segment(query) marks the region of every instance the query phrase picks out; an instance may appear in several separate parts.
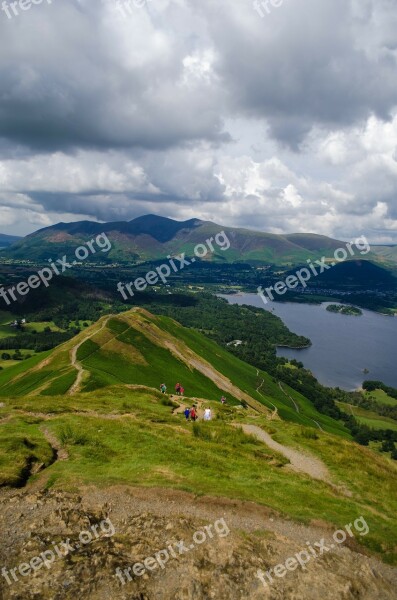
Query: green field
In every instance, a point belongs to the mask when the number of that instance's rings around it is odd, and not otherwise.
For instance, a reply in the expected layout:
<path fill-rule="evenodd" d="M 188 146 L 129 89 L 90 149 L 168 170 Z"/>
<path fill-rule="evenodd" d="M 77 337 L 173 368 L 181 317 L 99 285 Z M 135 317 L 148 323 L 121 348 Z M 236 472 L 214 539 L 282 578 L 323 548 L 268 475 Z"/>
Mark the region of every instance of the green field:
<path fill-rule="evenodd" d="M 384 391 L 380 389 L 375 390 L 370 392 L 366 391 L 365 390 L 364 394 L 366 398 L 374 400 L 379 403 L 388 405 L 393 406 L 397 406 L 397 399 L 393 398 L 390 396 Z"/>
<path fill-rule="evenodd" d="M 376 413 L 357 406 L 340 402 L 337 402 L 338 406 L 347 414 L 352 414 L 356 418 L 358 422 L 368 426 L 374 429 L 390 429 L 397 432 L 397 421 L 393 419 L 387 417 L 381 416 Z"/>
<path fill-rule="evenodd" d="M 4 369 L 9 368 L 16 365 L 20 363 L 22 361 L 10 359 L 12 360 L 4 360 L 0 358 L 0 366 Z M 20 349 L 20 353 L 25 361 L 26 356 L 30 355 L 31 356 L 35 356 L 36 354 L 34 350 L 28 349 Z M 12 356 L 15 352 L 15 350 L 2 350 L 4 351 L 0 351 L 0 357 L 3 352 L 6 353 L 10 354 Z"/>
<path fill-rule="evenodd" d="M 0 339 L 4 338 L 18 335 L 18 330 L 10 325 L 15 319 L 14 317 L 10 318 L 10 313 L 0 313 Z M 63 330 L 56 326 L 52 320 L 48 322 L 29 322 L 23 325 L 23 330 L 28 333 L 32 333 L 34 331 L 41 333 L 48 327 L 55 332 L 59 332 Z"/>
<path fill-rule="evenodd" d="M 15 335 L 16 332 L 9 324 L 15 320 L 15 317 L 9 313 L 4 311 L 0 311 L 0 339 L 11 336 L 11 335 Z"/>
<path fill-rule="evenodd" d="M 42 333 L 48 326 L 52 331 L 57 332 L 64 331 L 57 326 L 56 326 L 54 322 L 53 321 L 49 321 L 47 322 L 30 322 L 23 326 L 25 331 L 29 333 L 35 331 L 38 333 Z"/>

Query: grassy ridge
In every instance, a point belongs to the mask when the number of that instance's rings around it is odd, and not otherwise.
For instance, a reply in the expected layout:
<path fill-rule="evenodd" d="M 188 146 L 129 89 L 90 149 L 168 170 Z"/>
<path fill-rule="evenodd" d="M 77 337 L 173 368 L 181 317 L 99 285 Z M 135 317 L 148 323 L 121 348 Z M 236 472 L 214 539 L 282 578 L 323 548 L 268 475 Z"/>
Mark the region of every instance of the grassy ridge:
<path fill-rule="evenodd" d="M 347 437 L 351 436 L 345 427 L 331 418 L 319 413 L 305 397 L 288 386 L 283 384 L 284 389 L 291 395 L 298 405 L 300 412 L 296 411 L 293 404 L 282 391 L 277 382 L 268 374 L 242 361 L 198 332 L 183 327 L 168 317 L 158 317 L 161 327 L 176 338 L 184 341 L 189 347 L 202 356 L 216 368 L 221 371 L 243 390 L 272 410 L 276 406 L 280 415 L 283 419 L 314 427 L 313 418 L 327 431 Z"/>
<path fill-rule="evenodd" d="M 326 431 L 349 438 L 349 433 L 344 426 L 333 419 L 319 413 L 305 397 L 284 384 L 282 390 L 276 380 L 266 373 L 244 362 L 199 332 L 183 327 L 167 316 L 155 317 L 146 311 L 130 311 L 118 317 L 103 318 L 74 338 L 51 352 L 45 354 L 48 363 L 40 371 L 33 368 L 40 361 L 36 358 L 0 373 L 0 396 L 17 396 L 36 393 L 50 395 L 67 393 L 77 377 L 77 371 L 71 364 L 70 352 L 74 345 L 82 341 L 77 352 L 77 359 L 85 370 L 82 391 L 91 391 L 120 383 L 144 385 L 157 389 L 163 381 L 167 384 L 169 392 L 173 391 L 175 383 L 179 381 L 184 385 L 187 396 L 218 400 L 225 391 L 216 385 L 210 373 L 206 375 L 194 366 L 194 356 L 204 360 L 246 394 L 272 411 L 276 408 L 281 418 L 311 427 L 322 428 Z M 226 393 L 229 403 L 234 404 L 241 402 L 231 393 Z M 149 333 L 150 326 L 155 332 L 155 337 Z M 170 347 L 171 343 L 176 347 L 174 352 Z"/>
<path fill-rule="evenodd" d="M 268 506 L 286 516 L 307 523 L 314 519 L 325 521 L 340 529 L 362 514 L 370 527 L 370 533 L 357 541 L 397 565 L 396 549 L 397 469 L 392 460 L 350 441 L 348 433 L 340 423 L 319 413 L 304 396 L 262 371 L 244 362 L 197 331 L 185 328 L 168 317 L 155 317 L 141 308 L 115 317 L 103 317 L 94 325 L 59 347 L 0 373 L 0 393 L 5 403 L 0 412 L 0 484 L 18 486 L 42 476 L 41 485 L 70 489 L 86 484 L 105 486 L 112 484 L 170 487 L 195 493 L 249 500 Z M 287 459 L 234 426 L 245 422 L 259 425 L 282 444 L 317 455 L 328 468 L 334 485 L 285 469 Z M 158 393 L 158 385 L 164 381 L 171 389 L 177 380 L 184 384 L 187 395 L 202 398 L 213 408 L 216 419 L 210 423 L 187 424 L 182 414 L 174 414 L 169 397 Z M 269 408 L 269 414 L 277 408 L 279 419 L 241 408 L 239 399 L 228 393 L 228 406 L 219 404 L 221 391 L 214 382 L 226 380 L 233 382 L 235 393 L 242 392 Z M 66 395 L 78 375 L 71 362 L 72 351 L 78 344 L 77 359 L 84 370 L 81 393 Z M 68 460 L 53 462 L 54 452 L 46 438 L 44 428 L 57 438 L 68 454 Z M 35 467 L 45 471 L 35 476 Z M 36 366 L 45 359 L 41 369 Z"/>
<path fill-rule="evenodd" d="M 372 399 L 381 404 L 385 404 L 391 406 L 397 406 L 397 399 L 390 396 L 383 390 L 379 389 L 375 389 L 377 390 L 369 391 L 365 391 L 365 397 L 369 399 Z"/>
<path fill-rule="evenodd" d="M 15 398 L 7 402 L 7 408 L 0 409 L 0 417 L 11 417 L 0 427 L 0 457 L 4 481 L 15 482 L 20 475 L 21 467 L 10 454 L 7 440 L 12 439 L 17 452 L 22 452 L 21 447 L 23 437 L 44 451 L 48 446 L 41 431 L 46 414 L 45 427 L 55 434 L 69 453 L 68 460 L 54 463 L 45 472 L 48 487 L 75 489 L 82 484 L 105 486 L 112 484 L 170 487 L 195 493 L 249 500 L 268 506 L 284 515 L 308 523 L 313 519 L 320 519 L 340 528 L 363 514 L 370 528 L 370 534 L 358 541 L 374 551 L 381 552 L 388 561 L 396 563 L 395 544 L 397 529 L 395 514 L 397 507 L 397 470 L 391 461 L 349 441 L 304 427 L 300 425 L 250 416 L 243 409 L 211 403 L 218 418 L 210 423 L 200 423 L 193 432 L 192 424 L 185 422 L 183 415 L 173 415 L 169 406 L 164 405 L 164 397 L 156 391 L 127 389 L 121 385 L 89 393 L 74 396 Z M 337 488 L 285 469 L 286 460 L 264 444 L 234 428 L 231 423 L 252 422 L 268 430 L 278 441 L 314 453 L 327 464 Z M 23 411 L 35 411 L 34 418 Z M 344 494 L 342 489 L 349 489 L 349 495 Z"/>

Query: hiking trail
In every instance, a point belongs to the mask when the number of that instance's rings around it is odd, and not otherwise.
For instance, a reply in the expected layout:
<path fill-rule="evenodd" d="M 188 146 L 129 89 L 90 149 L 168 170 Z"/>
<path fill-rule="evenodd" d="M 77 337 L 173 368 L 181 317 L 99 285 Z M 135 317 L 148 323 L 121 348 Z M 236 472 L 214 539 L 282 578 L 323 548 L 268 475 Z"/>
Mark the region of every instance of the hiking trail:
<path fill-rule="evenodd" d="M 304 473 L 315 479 L 318 479 L 330 483 L 330 474 L 325 464 L 320 459 L 289 447 L 283 445 L 275 441 L 266 431 L 255 425 L 243 424 L 237 425 L 242 428 L 245 433 L 250 434 L 266 444 L 270 448 L 278 452 L 287 458 L 290 462 L 289 467 L 296 471 Z"/>
<path fill-rule="evenodd" d="M 71 365 L 76 368 L 78 372 L 77 377 L 75 381 L 69 390 L 67 395 L 72 395 L 78 392 L 80 388 L 81 383 L 84 373 L 84 369 L 77 359 L 77 353 L 80 347 L 89 339 L 93 337 L 104 329 L 112 315 L 110 315 L 106 318 L 105 318 L 100 328 L 96 330 L 88 336 L 84 337 L 77 345 L 73 347 L 70 354 L 71 358 Z"/>

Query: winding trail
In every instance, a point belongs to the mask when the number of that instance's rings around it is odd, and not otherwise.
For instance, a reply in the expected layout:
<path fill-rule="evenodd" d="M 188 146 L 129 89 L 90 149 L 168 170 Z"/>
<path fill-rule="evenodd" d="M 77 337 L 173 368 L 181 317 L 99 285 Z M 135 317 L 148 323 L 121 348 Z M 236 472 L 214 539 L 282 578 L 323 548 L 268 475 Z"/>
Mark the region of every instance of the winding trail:
<path fill-rule="evenodd" d="M 47 429 L 48 428 L 42 427 L 44 428 L 40 428 L 43 434 L 47 441 L 54 450 L 56 456 L 55 460 L 64 461 L 68 459 L 69 457 L 68 453 L 65 448 L 63 448 L 61 444 L 54 434 Z"/>
<path fill-rule="evenodd" d="M 257 388 L 256 389 L 257 393 L 262 396 L 263 399 L 271 404 L 274 408 L 274 413 L 272 414 L 272 418 L 274 418 L 277 414 L 278 416 L 278 409 L 270 400 L 266 399 L 262 393 L 260 391 L 264 383 L 264 379 L 262 378 L 261 382 Z M 257 375 L 259 378 L 259 371 L 257 368 Z"/>
<path fill-rule="evenodd" d="M 295 401 L 284 389 L 280 381 L 278 381 L 278 384 L 280 389 L 284 394 L 285 396 L 291 400 L 294 405 L 295 409 L 297 413 L 300 413 L 300 409 L 298 405 Z"/>
<path fill-rule="evenodd" d="M 291 400 L 294 405 L 296 412 L 300 414 L 300 409 L 296 402 L 284 389 L 280 381 L 278 381 L 278 386 L 279 384 L 280 389 L 285 395 L 285 396 Z M 315 420 L 309 417 L 306 417 L 309 419 L 316 424 L 316 425 L 320 430 L 324 432 L 324 430 L 320 424 Z"/>
<path fill-rule="evenodd" d="M 278 452 L 287 458 L 290 462 L 290 468 L 298 472 L 304 473 L 315 479 L 321 480 L 330 484 L 330 474 L 325 464 L 320 459 L 283 445 L 273 440 L 269 434 L 256 425 L 242 424 L 237 425 L 242 428 L 245 433 L 252 435 L 264 443 L 270 448 Z"/>
<path fill-rule="evenodd" d="M 73 395 L 79 391 L 84 373 L 84 369 L 77 359 L 77 353 L 80 347 L 89 339 L 93 337 L 102 331 L 107 324 L 109 320 L 114 315 L 109 315 L 104 320 L 100 328 L 96 330 L 91 334 L 83 338 L 77 345 L 73 347 L 70 354 L 71 358 L 71 365 L 76 368 L 78 372 L 77 377 L 75 381 L 69 390 L 67 395 Z"/>

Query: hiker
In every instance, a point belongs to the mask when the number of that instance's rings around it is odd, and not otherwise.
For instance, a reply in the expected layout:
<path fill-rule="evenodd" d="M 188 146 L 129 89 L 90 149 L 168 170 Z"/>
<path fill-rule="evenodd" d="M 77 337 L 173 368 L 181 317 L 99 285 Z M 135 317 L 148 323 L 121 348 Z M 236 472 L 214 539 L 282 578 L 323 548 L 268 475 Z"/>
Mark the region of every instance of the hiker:
<path fill-rule="evenodd" d="M 211 413 L 211 409 L 209 407 L 205 409 L 204 414 L 204 420 L 206 421 L 210 421 L 212 417 Z"/>
<path fill-rule="evenodd" d="M 177 383 L 175 386 L 175 390 L 177 395 L 180 395 L 181 386 L 180 383 Z"/>
<path fill-rule="evenodd" d="M 189 421 L 190 417 L 190 410 L 187 406 L 184 412 L 184 416 L 185 414 L 186 421 Z"/>
<path fill-rule="evenodd" d="M 167 390 L 167 388 L 165 384 L 164 383 L 160 385 L 160 389 L 161 393 L 165 394 Z"/>
<path fill-rule="evenodd" d="M 195 409 L 195 406 L 193 406 L 190 410 L 190 417 L 192 421 L 196 421 L 197 419 L 197 413 Z"/>
<path fill-rule="evenodd" d="M 180 395 L 183 396 L 184 396 L 185 389 L 184 391 L 184 389 L 181 385 L 180 390 Z"/>
<path fill-rule="evenodd" d="M 223 395 L 221 398 L 221 401 L 222 405 L 226 404 L 226 399 Z"/>

